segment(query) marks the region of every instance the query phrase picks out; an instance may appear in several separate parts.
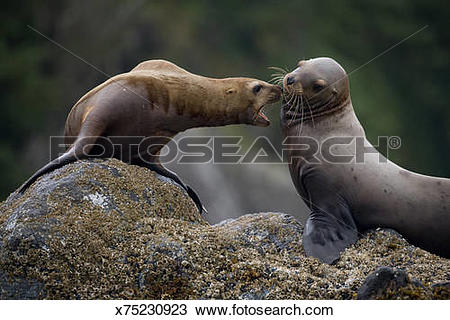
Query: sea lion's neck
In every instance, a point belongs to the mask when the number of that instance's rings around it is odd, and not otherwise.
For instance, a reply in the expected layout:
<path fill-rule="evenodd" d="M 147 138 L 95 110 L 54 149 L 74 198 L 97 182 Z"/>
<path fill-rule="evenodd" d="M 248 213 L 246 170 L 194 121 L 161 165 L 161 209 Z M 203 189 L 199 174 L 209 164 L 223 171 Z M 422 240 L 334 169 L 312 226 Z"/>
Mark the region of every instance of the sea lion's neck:
<path fill-rule="evenodd" d="M 301 160 L 296 161 L 297 169 L 307 163 L 309 163 L 316 167 L 315 161 L 321 158 L 319 168 L 323 162 L 322 153 L 322 147 L 325 146 L 336 138 L 345 138 L 345 144 L 349 144 L 348 137 L 365 137 L 365 133 L 354 112 L 350 101 L 346 105 L 332 113 L 327 114 L 326 116 L 319 117 L 312 122 L 308 122 L 291 127 L 284 127 L 284 135 L 289 146 L 288 157 L 300 157 Z M 309 146 L 303 150 L 297 150 L 296 144 L 304 144 Z M 342 154 L 338 152 L 339 155 L 347 155 L 347 151 L 344 150 Z"/>
<path fill-rule="evenodd" d="M 194 76 L 190 75 L 189 77 L 178 77 L 174 82 L 165 83 L 171 87 L 170 104 L 172 110 L 169 110 L 178 114 L 186 129 L 202 126 L 208 127 L 244 123 L 241 117 L 245 113 L 235 107 L 238 105 L 242 105 L 242 103 L 237 103 L 231 97 L 226 94 L 227 89 L 233 85 L 225 79 L 216 79 L 199 76 Z"/>
<path fill-rule="evenodd" d="M 329 135 L 361 136 L 365 136 L 364 130 L 359 121 L 355 113 L 351 100 L 349 98 L 346 103 L 332 111 L 321 114 L 315 117 L 313 121 L 309 121 L 305 126 L 311 127 L 324 132 L 324 134 Z"/>

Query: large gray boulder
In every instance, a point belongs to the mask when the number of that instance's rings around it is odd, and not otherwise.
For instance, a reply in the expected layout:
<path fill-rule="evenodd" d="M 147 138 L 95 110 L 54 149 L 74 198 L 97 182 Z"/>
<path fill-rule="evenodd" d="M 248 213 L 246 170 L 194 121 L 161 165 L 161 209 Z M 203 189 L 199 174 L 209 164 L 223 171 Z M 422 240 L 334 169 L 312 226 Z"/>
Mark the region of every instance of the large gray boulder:
<path fill-rule="evenodd" d="M 401 286 L 379 286 L 390 291 L 376 290 L 376 298 L 448 298 L 449 287 L 444 282 L 450 280 L 450 262 L 410 245 L 397 234 L 381 230 L 370 233 L 344 252 L 338 263 L 330 266 L 305 256 L 301 241 L 303 226 L 290 216 L 280 213 L 261 213 L 247 215 L 210 226 L 197 211 L 195 205 L 179 186 L 147 169 L 128 165 L 116 160 L 96 161 L 80 161 L 66 166 L 40 178 L 23 196 L 11 195 L 0 207 L 0 298 L 5 299 L 285 299 L 354 299 L 366 277 L 380 266 L 393 267 L 404 270 L 404 281 Z"/>

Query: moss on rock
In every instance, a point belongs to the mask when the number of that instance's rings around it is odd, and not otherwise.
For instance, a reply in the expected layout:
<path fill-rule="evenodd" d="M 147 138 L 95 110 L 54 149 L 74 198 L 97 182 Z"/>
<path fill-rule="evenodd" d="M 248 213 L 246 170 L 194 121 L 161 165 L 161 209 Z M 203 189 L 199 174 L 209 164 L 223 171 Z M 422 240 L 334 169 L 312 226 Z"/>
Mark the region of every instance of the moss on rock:
<path fill-rule="evenodd" d="M 423 287 L 407 286 L 385 293 L 378 298 L 448 298 L 448 286 L 435 284 L 450 280 L 450 262 L 410 245 L 395 233 L 382 230 L 370 233 L 345 251 L 337 264 L 330 266 L 306 257 L 301 245 L 302 225 L 290 216 L 279 213 L 263 213 L 247 215 L 211 226 L 201 217 L 192 201 L 179 186 L 146 169 L 128 165 L 114 159 L 103 161 L 82 161 L 66 166 L 40 178 L 21 198 L 13 194 L 0 207 L 0 291 L 1 298 L 92 299 L 353 299 L 367 275 L 382 265 L 403 269 L 409 276 L 421 282 Z"/>

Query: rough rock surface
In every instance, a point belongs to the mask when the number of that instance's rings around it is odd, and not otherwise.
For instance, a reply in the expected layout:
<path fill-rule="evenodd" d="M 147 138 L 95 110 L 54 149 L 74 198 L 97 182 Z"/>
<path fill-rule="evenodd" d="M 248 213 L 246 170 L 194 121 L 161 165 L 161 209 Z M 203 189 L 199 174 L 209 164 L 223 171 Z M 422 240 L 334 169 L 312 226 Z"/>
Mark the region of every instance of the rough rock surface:
<path fill-rule="evenodd" d="M 0 207 L 0 298 L 29 299 L 43 298 L 90 299 L 212 299 L 354 299 L 357 295 L 368 274 L 375 272 L 366 282 L 370 289 L 364 298 L 449 298 L 450 260 L 442 258 L 410 245 L 395 233 L 382 230 L 371 232 L 343 253 L 342 258 L 334 265 L 324 265 L 315 259 L 306 257 L 301 245 L 302 225 L 292 217 L 281 213 L 263 213 L 247 215 L 211 226 L 198 213 L 193 203 L 180 187 L 146 169 L 127 165 L 116 160 L 101 161 L 82 161 L 68 165 L 41 178 L 21 198 L 13 194 Z M 403 279 L 400 285 L 393 286 L 389 275 L 383 283 L 376 274 L 381 266 L 393 268 Z"/>
<path fill-rule="evenodd" d="M 397 291 L 401 288 L 406 287 L 410 282 L 406 273 L 406 272 L 400 269 L 398 270 L 388 267 L 381 267 L 375 271 L 368 276 L 360 288 L 358 292 L 357 299 L 374 299 L 381 295 L 386 294 L 387 290 L 393 291 Z"/>

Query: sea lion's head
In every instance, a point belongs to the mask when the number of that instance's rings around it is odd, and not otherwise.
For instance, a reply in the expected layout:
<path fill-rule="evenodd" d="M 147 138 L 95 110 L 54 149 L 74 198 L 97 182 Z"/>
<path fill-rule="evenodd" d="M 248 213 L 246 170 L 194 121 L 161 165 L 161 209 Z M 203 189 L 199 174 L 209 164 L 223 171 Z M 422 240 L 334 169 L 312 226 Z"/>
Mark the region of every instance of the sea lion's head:
<path fill-rule="evenodd" d="M 238 117 L 239 123 L 241 123 L 265 127 L 271 124 L 266 115 L 263 113 L 263 109 L 267 104 L 271 104 L 279 101 L 281 94 L 281 89 L 279 86 L 270 84 L 260 80 L 248 78 L 229 78 L 225 92 L 228 108 L 228 112 L 232 112 Z"/>
<path fill-rule="evenodd" d="M 332 112 L 345 106 L 349 98 L 349 86 L 348 77 L 344 69 L 334 60 L 330 58 L 323 57 L 307 60 L 302 60 L 298 62 L 298 67 L 291 72 L 286 74 L 283 79 L 283 96 L 284 94 L 283 108 L 286 118 L 301 121 Z"/>

